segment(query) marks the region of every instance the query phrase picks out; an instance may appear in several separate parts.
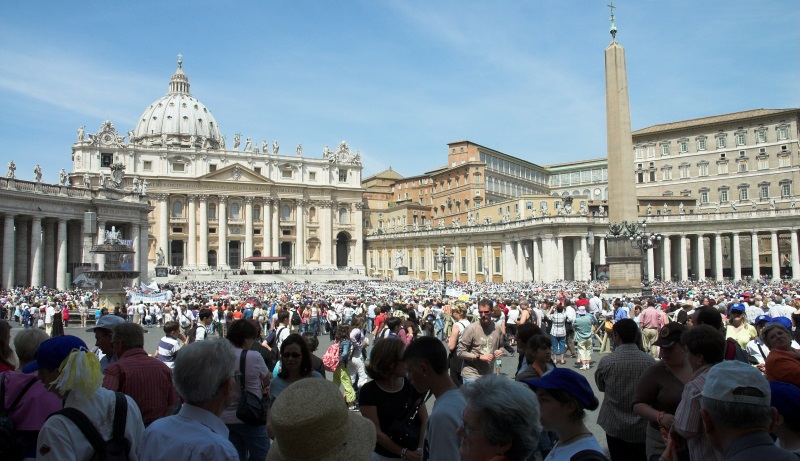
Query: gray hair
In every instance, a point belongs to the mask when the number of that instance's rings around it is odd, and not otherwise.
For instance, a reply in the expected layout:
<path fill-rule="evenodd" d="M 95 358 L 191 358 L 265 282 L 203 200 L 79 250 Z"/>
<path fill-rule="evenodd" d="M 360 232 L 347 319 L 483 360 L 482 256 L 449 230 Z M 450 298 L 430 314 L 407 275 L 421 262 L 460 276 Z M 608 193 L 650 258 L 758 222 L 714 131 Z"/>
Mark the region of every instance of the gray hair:
<path fill-rule="evenodd" d="M 701 408 L 706 411 L 714 422 L 721 427 L 732 429 L 767 428 L 772 424 L 772 412 L 770 406 L 733 402 L 727 402 L 701 396 Z M 753 391 L 760 393 L 753 388 Z"/>
<path fill-rule="evenodd" d="M 197 405 L 205 403 L 217 395 L 221 386 L 232 376 L 239 362 L 233 359 L 233 350 L 229 341 L 222 339 L 212 339 L 188 344 L 180 349 L 176 355 L 173 373 L 173 380 L 177 391 L 187 403 Z"/>
<path fill-rule="evenodd" d="M 526 460 L 538 444 L 541 431 L 540 409 L 536 396 L 525 384 L 513 381 L 501 376 L 488 375 L 462 387 L 467 404 L 472 410 L 480 414 L 485 436 L 490 444 L 496 446 L 512 444 L 505 455 L 510 461 Z"/>
<path fill-rule="evenodd" d="M 41 343 L 50 338 L 43 330 L 36 328 L 26 328 L 15 335 L 13 342 L 20 366 L 23 366 L 35 359 L 35 353 Z"/>

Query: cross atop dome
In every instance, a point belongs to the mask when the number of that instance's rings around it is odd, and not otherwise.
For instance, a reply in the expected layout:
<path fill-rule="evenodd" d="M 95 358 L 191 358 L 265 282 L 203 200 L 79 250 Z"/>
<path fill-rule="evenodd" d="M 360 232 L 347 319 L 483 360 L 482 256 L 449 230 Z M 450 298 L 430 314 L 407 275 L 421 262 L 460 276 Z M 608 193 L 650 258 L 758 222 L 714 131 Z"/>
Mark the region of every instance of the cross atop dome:
<path fill-rule="evenodd" d="M 182 54 L 179 53 L 178 56 L 178 68 L 181 69 L 182 69 Z"/>
<path fill-rule="evenodd" d="M 188 80 L 188 78 L 184 73 L 182 69 L 182 54 L 178 54 L 178 67 L 176 71 L 172 76 L 169 86 L 169 93 L 183 93 L 188 95 L 190 87 Z"/>

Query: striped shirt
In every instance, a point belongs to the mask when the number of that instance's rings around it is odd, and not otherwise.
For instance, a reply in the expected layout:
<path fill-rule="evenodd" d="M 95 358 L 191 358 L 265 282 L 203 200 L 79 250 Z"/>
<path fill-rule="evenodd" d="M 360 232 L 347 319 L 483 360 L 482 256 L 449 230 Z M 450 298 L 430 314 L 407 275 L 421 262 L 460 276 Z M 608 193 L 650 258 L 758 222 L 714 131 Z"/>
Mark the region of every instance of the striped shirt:
<path fill-rule="evenodd" d="M 675 413 L 673 427 L 687 439 L 687 446 L 692 460 L 704 460 L 708 461 L 721 460 L 714 451 L 704 429 L 700 414 L 700 396 L 706 381 L 706 375 L 712 365 L 704 365 L 693 373 L 692 380 L 685 385 L 680 404 Z"/>
<path fill-rule="evenodd" d="M 174 360 L 176 352 L 180 349 L 182 345 L 180 341 L 169 336 L 165 336 L 159 341 L 157 353 L 157 358 L 173 370 L 174 366 Z"/>

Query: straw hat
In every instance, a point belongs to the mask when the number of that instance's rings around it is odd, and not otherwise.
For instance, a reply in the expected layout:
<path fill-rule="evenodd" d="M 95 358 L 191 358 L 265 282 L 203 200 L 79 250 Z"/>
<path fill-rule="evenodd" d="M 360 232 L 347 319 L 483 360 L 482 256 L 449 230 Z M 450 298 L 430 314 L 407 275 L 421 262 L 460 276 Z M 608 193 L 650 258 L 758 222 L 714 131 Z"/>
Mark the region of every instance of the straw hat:
<path fill-rule="evenodd" d="M 271 421 L 276 437 L 269 450 L 266 461 L 368 461 L 375 447 L 376 433 L 373 423 L 356 412 L 349 411 L 342 395 L 336 385 L 324 379 L 314 378 L 306 378 L 288 386 L 273 403 Z"/>

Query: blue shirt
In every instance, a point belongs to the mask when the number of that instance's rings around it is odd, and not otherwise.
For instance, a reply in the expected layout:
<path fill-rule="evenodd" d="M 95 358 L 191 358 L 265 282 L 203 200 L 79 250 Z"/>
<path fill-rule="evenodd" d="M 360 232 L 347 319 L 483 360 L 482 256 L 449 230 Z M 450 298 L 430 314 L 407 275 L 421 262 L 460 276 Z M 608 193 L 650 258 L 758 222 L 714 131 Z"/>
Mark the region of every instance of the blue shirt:
<path fill-rule="evenodd" d="M 618 321 L 622 319 L 628 318 L 628 316 L 627 311 L 623 308 L 622 307 L 617 310 L 615 317 L 615 321 Z"/>
<path fill-rule="evenodd" d="M 229 431 L 220 418 L 208 411 L 192 405 L 184 404 L 178 414 L 156 420 L 144 432 L 139 452 L 139 458 L 143 460 L 165 460 L 170 461 L 179 460 L 228 460 L 235 461 L 239 460 L 238 452 L 228 438 Z"/>
<path fill-rule="evenodd" d="M 246 308 L 243 313 L 243 318 L 246 319 L 252 319 L 254 314 L 254 310 L 250 308 Z"/>

